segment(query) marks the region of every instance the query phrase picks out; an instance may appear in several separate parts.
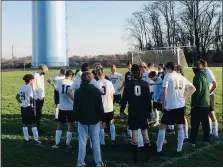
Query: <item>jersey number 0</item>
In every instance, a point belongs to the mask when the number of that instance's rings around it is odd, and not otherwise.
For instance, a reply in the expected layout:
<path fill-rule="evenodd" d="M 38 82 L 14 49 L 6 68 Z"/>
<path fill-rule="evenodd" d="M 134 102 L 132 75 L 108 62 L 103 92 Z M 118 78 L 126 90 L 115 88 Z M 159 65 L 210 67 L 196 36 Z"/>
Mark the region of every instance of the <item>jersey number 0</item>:
<path fill-rule="evenodd" d="M 134 88 L 134 92 L 135 96 L 140 96 L 141 94 L 141 86 L 140 85 L 136 85 Z"/>

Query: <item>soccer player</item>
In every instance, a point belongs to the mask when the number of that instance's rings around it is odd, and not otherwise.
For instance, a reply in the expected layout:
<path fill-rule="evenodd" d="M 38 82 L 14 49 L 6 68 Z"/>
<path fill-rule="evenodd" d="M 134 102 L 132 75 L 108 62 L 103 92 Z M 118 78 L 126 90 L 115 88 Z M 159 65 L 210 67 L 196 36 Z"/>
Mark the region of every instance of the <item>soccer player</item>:
<path fill-rule="evenodd" d="M 86 151 L 86 147 L 88 136 L 89 133 L 90 137 L 90 138 L 92 142 L 92 150 L 95 163 L 97 167 L 101 167 L 104 166 L 102 161 L 100 145 L 100 122 L 102 121 L 104 112 L 102 101 L 102 99 L 100 91 L 90 83 L 92 79 L 92 76 L 90 72 L 85 71 L 84 73 L 83 71 L 81 78 L 82 82 L 79 89 L 75 91 L 74 102 L 74 117 L 76 122 L 77 120 L 78 124 L 78 141 L 79 145 L 78 146 L 79 148 L 78 153 L 77 166 L 80 167 L 86 166 L 85 159 Z"/>
<path fill-rule="evenodd" d="M 214 91 L 217 87 L 217 82 L 215 77 L 213 73 L 208 67 L 208 65 L 206 61 L 202 59 L 198 60 L 201 62 L 204 67 L 204 69 L 206 73 L 209 83 L 210 95 L 210 103 L 209 112 L 210 110 L 209 117 L 211 118 L 210 123 L 210 132 L 211 138 L 218 138 L 218 124 L 214 111 Z"/>
<path fill-rule="evenodd" d="M 48 83 L 52 84 L 52 85 L 54 88 L 54 100 L 55 104 L 54 111 L 55 118 L 56 120 L 58 119 L 59 107 L 59 94 L 57 90 L 55 89 L 56 83 L 57 85 L 58 80 L 65 79 L 65 76 L 66 68 L 62 68 L 61 70 L 60 68 L 60 73 L 55 75 L 55 76 L 52 77 L 48 79 Z"/>
<path fill-rule="evenodd" d="M 158 64 L 158 76 L 159 76 L 163 73 L 164 69 L 163 71 L 164 65 L 165 64 Z"/>
<path fill-rule="evenodd" d="M 120 105 L 121 99 L 121 92 L 120 92 L 123 88 L 124 87 L 120 86 L 121 82 L 124 82 L 124 80 L 123 76 L 119 73 L 117 73 L 117 70 L 116 65 L 113 64 L 111 67 L 111 71 L 112 73 L 108 75 L 108 77 L 113 84 L 115 90 L 114 99 L 114 104 L 116 103 Z"/>
<path fill-rule="evenodd" d="M 181 65 L 177 65 L 176 68 L 176 72 L 182 75 L 183 76 L 184 76 L 183 69 L 183 67 Z"/>
<path fill-rule="evenodd" d="M 160 82 L 160 84 L 158 85 L 154 85 L 153 103 L 154 116 L 155 120 L 155 124 L 153 125 L 154 127 L 159 125 L 159 111 L 162 111 L 162 80 L 158 75 L 156 72 L 157 71 L 151 71 L 149 74 L 149 78 L 155 82 L 153 83 Z"/>
<path fill-rule="evenodd" d="M 70 144 L 72 137 L 72 125 L 74 121 L 73 112 L 73 100 L 68 96 L 67 91 L 68 93 L 68 89 L 72 84 L 73 83 L 72 79 L 74 75 L 74 74 L 71 70 L 67 70 L 65 74 L 65 79 L 61 80 L 59 80 L 56 86 L 56 88 L 59 93 L 59 97 L 60 102 L 59 111 L 57 128 L 55 138 L 55 145 L 51 147 L 55 148 L 59 148 L 60 140 L 62 133 L 62 125 L 67 122 L 68 124 L 68 128 L 66 136 L 66 148 L 70 148 L 71 147 Z"/>
<path fill-rule="evenodd" d="M 138 144 L 138 129 L 140 128 L 143 136 L 144 146 L 145 151 L 146 155 L 146 160 L 148 161 L 150 154 L 149 152 L 150 142 L 148 135 L 148 129 L 147 131 L 148 125 L 147 121 L 148 111 L 152 109 L 151 108 L 148 102 L 150 102 L 149 87 L 147 82 L 143 80 L 142 79 L 141 69 L 139 65 L 133 64 L 131 69 L 132 75 L 134 77 L 127 82 L 125 84 L 123 95 L 123 100 L 121 104 L 125 106 L 128 101 L 128 124 L 129 128 L 132 132 L 131 146 L 132 150 L 133 158 L 133 162 L 136 163 L 138 162 L 138 152 L 137 148 Z"/>
<path fill-rule="evenodd" d="M 47 71 L 48 71 L 48 67 L 44 64 L 40 64 L 39 66 L 39 70 L 35 73 L 34 74 L 34 79 L 32 87 L 33 87 L 34 105 L 34 111 L 36 115 L 37 124 L 38 134 L 45 133 L 40 127 L 40 124 L 42 112 L 42 108 L 44 103 L 45 93 L 44 76 Z"/>
<path fill-rule="evenodd" d="M 209 134 L 210 130 L 209 121 L 209 112 L 210 100 L 209 85 L 207 77 L 200 61 L 198 61 L 193 64 L 193 70 L 195 74 L 194 78 L 193 79 L 193 83 L 196 89 L 195 93 L 192 95 L 191 106 L 191 129 L 190 140 L 189 140 L 192 144 L 192 146 L 196 147 L 196 139 L 198 132 L 200 123 L 202 124 L 203 134 L 203 139 L 205 144 L 209 144 Z"/>
<path fill-rule="evenodd" d="M 183 76 L 175 72 L 175 64 L 172 62 L 170 62 L 166 64 L 166 68 L 168 73 L 165 75 L 164 80 L 162 85 L 163 87 L 162 106 L 163 110 L 163 114 L 158 134 L 157 143 L 157 149 L 158 155 L 162 150 L 162 148 L 165 137 L 165 131 L 167 127 L 167 125 L 172 125 L 176 124 L 176 126 L 178 130 L 178 137 L 177 150 L 176 154 L 179 156 L 183 155 L 182 154 L 182 149 L 184 138 L 183 124 L 185 123 L 184 117 L 185 105 L 185 100 L 187 100 L 192 94 L 196 89 L 195 88 L 192 83 L 191 83 Z M 187 93 L 188 94 L 184 95 L 186 89 L 188 89 Z"/>
<path fill-rule="evenodd" d="M 38 131 L 36 125 L 36 119 L 33 108 L 33 94 L 32 85 L 34 80 L 34 76 L 30 74 L 26 74 L 23 78 L 24 82 L 25 80 L 25 85 L 19 90 L 16 96 L 17 101 L 20 103 L 21 107 L 21 111 L 23 127 L 23 132 L 25 144 L 30 142 L 29 138 L 28 129 L 28 125 L 32 125 L 32 131 L 34 139 L 34 144 L 41 144 L 40 140 L 39 142 L 38 139 Z"/>
<path fill-rule="evenodd" d="M 101 68 L 99 65 L 96 69 L 96 74 L 99 80 L 98 79 L 98 83 L 100 87 L 103 91 L 102 95 L 102 99 L 104 110 L 104 114 L 101 131 L 100 133 L 101 139 L 101 145 L 105 145 L 104 134 L 104 130 L 105 124 L 109 130 L 110 128 L 111 139 L 111 143 L 115 148 L 115 138 L 116 134 L 114 122 L 113 116 L 114 118 L 114 107 L 113 102 L 115 90 L 111 81 L 105 79 L 105 77 L 102 66 Z"/>

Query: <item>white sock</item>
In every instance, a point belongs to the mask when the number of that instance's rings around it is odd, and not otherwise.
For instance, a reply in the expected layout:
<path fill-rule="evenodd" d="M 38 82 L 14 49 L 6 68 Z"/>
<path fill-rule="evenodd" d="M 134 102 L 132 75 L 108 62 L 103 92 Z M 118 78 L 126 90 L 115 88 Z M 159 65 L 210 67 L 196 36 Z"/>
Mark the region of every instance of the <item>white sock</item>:
<path fill-rule="evenodd" d="M 181 129 L 179 130 L 178 131 L 178 139 L 177 148 L 177 152 L 183 151 L 182 150 L 182 149 L 184 138 L 184 131 L 185 130 Z"/>
<path fill-rule="evenodd" d="M 111 124 L 110 127 L 111 140 L 114 141 L 115 141 L 116 135 L 115 125 L 113 124 Z"/>
<path fill-rule="evenodd" d="M 55 119 L 58 119 L 59 108 L 57 107 L 55 107 L 54 110 Z"/>
<path fill-rule="evenodd" d="M 23 129 L 24 138 L 27 142 L 29 140 L 28 129 L 28 127 L 23 127 L 22 129 Z"/>
<path fill-rule="evenodd" d="M 188 138 L 188 125 L 186 123 L 183 128 L 184 128 L 184 137 L 187 138 Z"/>
<path fill-rule="evenodd" d="M 173 130 L 174 130 L 174 126 L 172 125 L 168 125 L 168 129 Z"/>
<path fill-rule="evenodd" d="M 143 147 L 144 146 L 143 137 L 141 131 L 141 129 L 138 129 L 138 147 Z"/>
<path fill-rule="evenodd" d="M 212 123 L 212 132 L 215 137 L 219 136 L 218 135 L 218 124 L 217 120 L 213 122 Z"/>
<path fill-rule="evenodd" d="M 104 128 L 102 128 L 100 132 L 100 141 L 102 145 L 105 145 L 105 142 L 104 135 L 105 137 L 104 132 Z"/>
<path fill-rule="evenodd" d="M 66 141 L 66 145 L 70 145 L 70 144 L 72 137 L 72 132 L 68 132 L 67 130 Z"/>
<path fill-rule="evenodd" d="M 38 141 L 38 132 L 37 127 L 32 127 L 32 131 L 33 135 L 35 141 Z"/>
<path fill-rule="evenodd" d="M 161 152 L 162 150 L 163 144 L 165 137 L 165 130 L 159 130 L 158 134 L 157 143 L 157 152 Z"/>
<path fill-rule="evenodd" d="M 159 122 L 159 111 L 157 110 L 155 112 L 156 114 L 156 118 L 155 120 L 158 124 Z"/>
<path fill-rule="evenodd" d="M 212 121 L 210 117 L 209 118 L 210 131 L 210 134 L 214 133 L 212 131 Z"/>
<path fill-rule="evenodd" d="M 60 142 L 60 139 L 62 134 L 62 130 L 56 130 L 55 142 L 57 146 Z"/>

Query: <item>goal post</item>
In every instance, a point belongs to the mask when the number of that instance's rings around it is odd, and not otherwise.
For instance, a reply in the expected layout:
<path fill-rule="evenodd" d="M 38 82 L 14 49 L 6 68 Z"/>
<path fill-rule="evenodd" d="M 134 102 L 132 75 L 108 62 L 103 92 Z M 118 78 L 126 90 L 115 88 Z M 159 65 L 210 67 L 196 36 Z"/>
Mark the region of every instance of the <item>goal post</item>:
<path fill-rule="evenodd" d="M 148 63 L 151 62 L 155 64 L 156 66 L 159 64 L 164 64 L 168 62 L 173 62 L 180 65 L 184 67 L 188 67 L 188 66 L 184 53 L 183 49 L 180 47 L 164 47 L 166 48 L 155 49 L 138 52 L 137 51 L 133 52 L 132 53 L 132 57 L 131 59 L 133 63 L 139 64 L 140 62 L 144 62 Z"/>

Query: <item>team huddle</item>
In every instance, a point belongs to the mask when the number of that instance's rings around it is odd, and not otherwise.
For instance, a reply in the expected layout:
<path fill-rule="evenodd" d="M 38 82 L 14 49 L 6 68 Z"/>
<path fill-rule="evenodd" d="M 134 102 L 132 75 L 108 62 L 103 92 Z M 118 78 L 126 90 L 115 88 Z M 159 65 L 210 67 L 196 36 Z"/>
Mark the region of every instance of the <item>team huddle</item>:
<path fill-rule="evenodd" d="M 162 154 L 163 145 L 167 143 L 165 136 L 166 132 L 171 132 L 176 129 L 178 133 L 177 143 L 176 156 L 182 156 L 182 152 L 183 144 L 190 144 L 196 148 L 196 140 L 200 123 L 202 124 L 204 145 L 209 145 L 211 138 L 218 138 L 218 125 L 214 111 L 214 91 L 217 86 L 216 80 L 212 71 L 208 69 L 206 60 L 199 60 L 194 62 L 192 68 L 195 75 L 192 83 L 184 76 L 182 67 L 171 62 L 158 65 L 158 70 L 155 70 L 154 64 L 142 62 L 139 65 L 128 62 L 128 71 L 124 77 L 117 71 L 116 65 L 111 65 L 111 74 L 105 75 L 103 67 L 100 63 L 95 64 L 91 72 L 89 63 L 84 63 L 81 68 L 74 73 L 72 70 L 61 69 L 59 73 L 47 80 L 54 88 L 54 98 L 55 102 L 54 113 L 55 119 L 57 123 L 54 148 L 60 148 L 60 141 L 62 133 L 62 125 L 67 123 L 68 127 L 66 134 L 66 148 L 71 148 L 71 144 L 73 127 L 76 126 L 78 134 L 78 151 L 77 166 L 86 166 L 85 159 L 87 142 L 89 138 L 96 166 L 104 166 L 102 159 L 101 148 L 105 148 L 105 133 L 110 135 L 112 148 L 116 148 L 116 130 L 114 116 L 114 103 L 118 104 L 120 111 L 119 117 L 128 119 L 126 126 L 130 137 L 129 145 L 132 151 L 132 159 L 133 163 L 138 163 L 138 157 L 139 147 L 142 148 L 145 154 L 145 161 L 150 161 L 152 157 Z M 44 76 L 48 69 L 46 65 L 41 64 L 38 71 L 34 75 L 26 74 L 23 78 L 25 85 L 18 92 L 16 96 L 17 101 L 21 104 L 21 109 L 24 139 L 25 143 L 30 143 L 28 132 L 28 125 L 32 125 L 32 131 L 34 139 L 34 144 L 40 145 L 42 143 L 38 140 L 39 134 L 46 133 L 40 127 L 41 115 L 45 97 Z M 186 100 L 191 98 L 191 126 L 190 137 L 188 133 L 188 123 L 185 116 L 186 110 Z M 148 133 L 149 126 L 159 126 L 158 136 L 156 142 L 151 142 Z M 124 113 L 125 109 L 128 104 L 128 115 Z"/>

